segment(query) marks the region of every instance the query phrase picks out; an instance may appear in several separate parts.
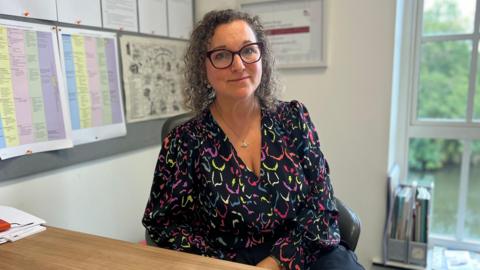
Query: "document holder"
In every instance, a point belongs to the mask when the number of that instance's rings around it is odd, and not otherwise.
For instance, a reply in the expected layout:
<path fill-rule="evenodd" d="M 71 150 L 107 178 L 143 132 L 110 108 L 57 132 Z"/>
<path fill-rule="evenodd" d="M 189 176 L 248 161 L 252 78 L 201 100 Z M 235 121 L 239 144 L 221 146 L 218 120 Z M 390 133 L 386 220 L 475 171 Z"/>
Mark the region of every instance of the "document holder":
<path fill-rule="evenodd" d="M 388 210 L 384 236 L 384 264 L 388 261 L 392 261 L 419 266 L 426 266 L 427 262 L 428 246 L 429 218 L 432 199 L 431 197 L 433 186 L 419 186 L 415 183 L 411 184 L 399 184 L 394 187 L 389 182 L 388 206 Z"/>

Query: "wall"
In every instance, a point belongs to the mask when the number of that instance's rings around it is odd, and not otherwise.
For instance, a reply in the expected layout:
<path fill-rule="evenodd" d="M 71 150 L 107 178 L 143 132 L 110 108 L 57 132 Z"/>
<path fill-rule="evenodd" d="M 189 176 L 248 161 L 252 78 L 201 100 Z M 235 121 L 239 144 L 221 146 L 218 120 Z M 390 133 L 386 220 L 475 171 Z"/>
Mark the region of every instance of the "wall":
<path fill-rule="evenodd" d="M 0 183 L 0 205 L 7 205 L 18 208 L 38 216 L 46 220 L 48 225 L 105 236 L 130 241 L 138 241 L 144 238 L 144 230 L 141 224 L 141 218 L 147 201 L 159 146 L 144 149 L 81 164 L 49 172 L 12 180 Z"/>
<path fill-rule="evenodd" d="M 362 231 L 357 253 L 363 265 L 370 269 L 371 259 L 381 255 L 381 242 L 385 211 L 385 198 L 388 151 L 388 140 L 394 40 L 395 1 L 375 0 L 326 0 L 327 60 L 329 66 L 325 69 L 302 69 L 280 71 L 280 77 L 285 86 L 284 99 L 298 99 L 306 104 L 318 129 L 324 152 L 331 166 L 333 183 L 337 195 L 359 214 L 362 220 Z M 143 238 L 143 230 L 140 224 L 140 219 L 150 188 L 152 172 L 158 148 L 153 147 L 55 171 L 0 183 L 0 204 L 15 206 L 45 218 L 51 225 L 132 241 L 137 241 Z M 237 8 L 239 1 L 197 0 L 196 5 L 197 19 L 212 8 Z"/>

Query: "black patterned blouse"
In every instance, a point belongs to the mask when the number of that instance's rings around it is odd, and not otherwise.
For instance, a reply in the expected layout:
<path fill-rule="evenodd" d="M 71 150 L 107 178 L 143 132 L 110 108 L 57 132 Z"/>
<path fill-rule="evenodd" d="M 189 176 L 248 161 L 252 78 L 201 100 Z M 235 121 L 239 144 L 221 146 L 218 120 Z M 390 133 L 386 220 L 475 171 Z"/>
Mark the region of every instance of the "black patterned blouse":
<path fill-rule="evenodd" d="M 328 173 L 328 166 L 321 151 L 317 134 L 304 105 L 296 101 L 279 103 L 276 112 L 262 110 L 261 129 L 261 168 L 259 177 L 242 162 L 233 146 L 207 109 L 191 120 L 175 129 L 164 139 L 156 167 L 150 197 L 144 213 L 143 223 L 153 240 L 162 247 L 234 261 L 239 250 L 256 246 L 273 239 L 271 254 L 288 269 L 306 269 L 322 251 L 338 245 L 340 238 L 337 218 L 338 214 Z"/>

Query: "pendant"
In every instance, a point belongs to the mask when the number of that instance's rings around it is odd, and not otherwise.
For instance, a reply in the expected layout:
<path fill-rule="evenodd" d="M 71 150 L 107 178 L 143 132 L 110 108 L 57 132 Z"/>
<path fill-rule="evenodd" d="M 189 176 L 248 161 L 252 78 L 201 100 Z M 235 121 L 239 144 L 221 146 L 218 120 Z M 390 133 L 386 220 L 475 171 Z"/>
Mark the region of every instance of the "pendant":
<path fill-rule="evenodd" d="M 240 146 L 243 148 L 246 148 L 250 145 L 244 141 L 243 140 Z"/>

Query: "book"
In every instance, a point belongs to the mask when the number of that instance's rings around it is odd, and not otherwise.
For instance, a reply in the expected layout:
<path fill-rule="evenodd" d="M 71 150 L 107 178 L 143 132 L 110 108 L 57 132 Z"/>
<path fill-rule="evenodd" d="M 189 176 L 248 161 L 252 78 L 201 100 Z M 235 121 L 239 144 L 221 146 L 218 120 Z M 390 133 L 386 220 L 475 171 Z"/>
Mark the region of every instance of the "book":
<path fill-rule="evenodd" d="M 397 190 L 396 194 L 394 198 L 394 203 L 392 219 L 392 224 L 390 237 L 395 239 L 402 240 L 406 240 L 407 238 L 409 224 L 411 211 L 412 209 L 411 205 L 412 201 L 412 196 L 413 188 L 410 186 L 400 186 Z"/>

